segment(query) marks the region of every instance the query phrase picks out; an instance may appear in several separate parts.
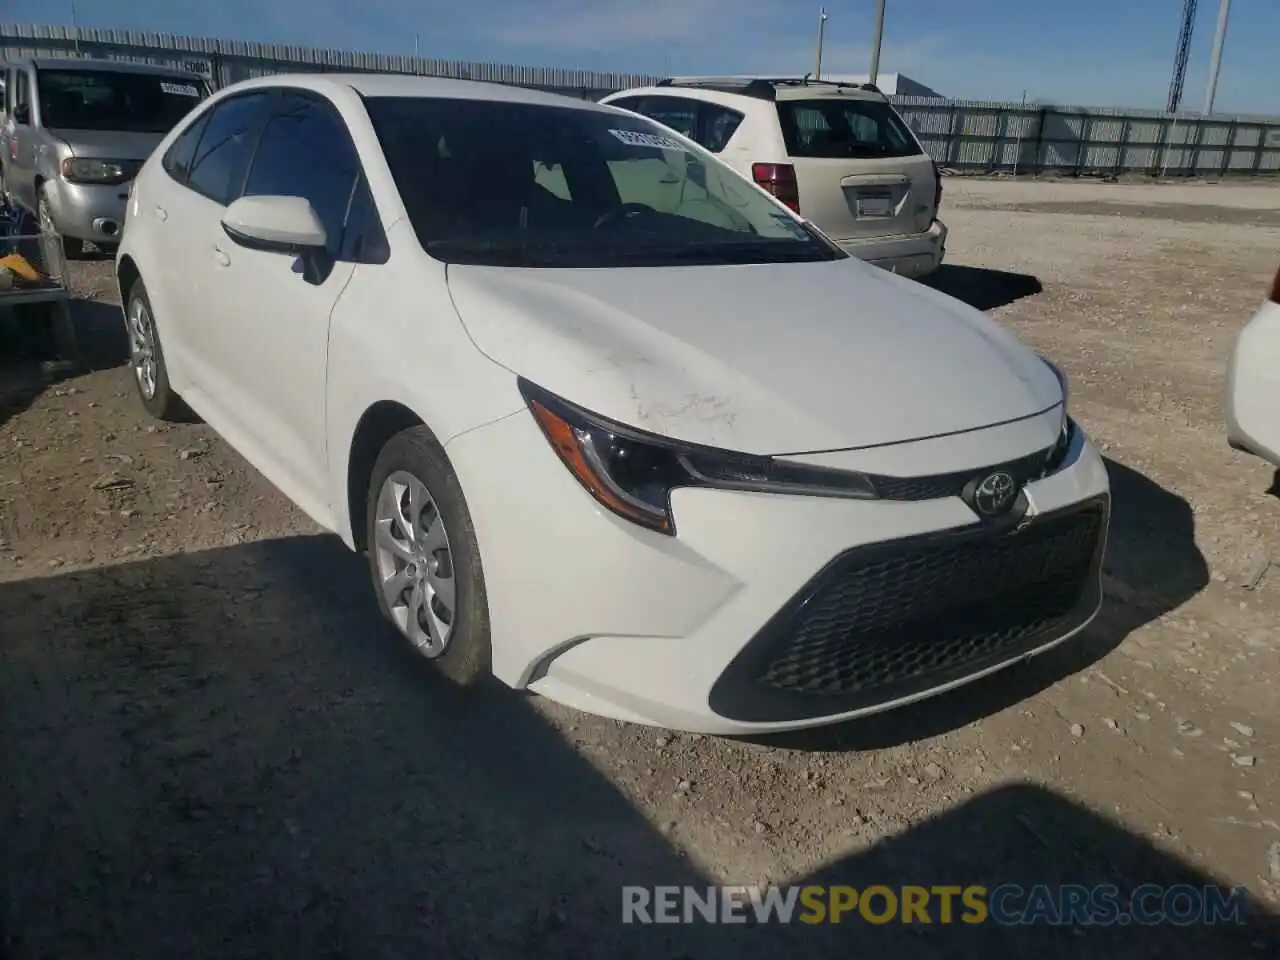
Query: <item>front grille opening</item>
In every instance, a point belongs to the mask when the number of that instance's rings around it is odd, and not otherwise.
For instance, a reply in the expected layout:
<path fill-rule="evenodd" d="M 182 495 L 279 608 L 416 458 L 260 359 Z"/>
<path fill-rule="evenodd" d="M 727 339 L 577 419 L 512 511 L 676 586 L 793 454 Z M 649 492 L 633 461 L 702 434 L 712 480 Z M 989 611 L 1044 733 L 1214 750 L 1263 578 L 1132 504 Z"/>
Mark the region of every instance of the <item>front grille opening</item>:
<path fill-rule="evenodd" d="M 808 591 L 777 616 L 730 666 L 712 694 L 712 708 L 743 719 L 781 719 L 848 711 L 895 701 L 976 673 L 1032 650 L 1087 618 L 1098 602 L 1097 582 L 1107 516 L 1105 500 L 1087 507 L 1039 519 L 1020 531 L 995 534 L 978 528 L 851 551 L 831 564 Z"/>
<path fill-rule="evenodd" d="M 1079 599 L 1079 583 L 1037 584 L 1002 597 L 999 603 L 977 602 L 946 612 L 946 622 L 922 620 L 891 625 L 872 635 L 864 629 L 848 629 L 843 640 L 831 642 L 839 625 L 814 621 L 807 624 L 804 636 L 767 667 L 760 680 L 777 688 L 813 695 L 864 694 L 887 690 L 944 671 L 978 663 L 1046 633 L 1072 611 Z"/>

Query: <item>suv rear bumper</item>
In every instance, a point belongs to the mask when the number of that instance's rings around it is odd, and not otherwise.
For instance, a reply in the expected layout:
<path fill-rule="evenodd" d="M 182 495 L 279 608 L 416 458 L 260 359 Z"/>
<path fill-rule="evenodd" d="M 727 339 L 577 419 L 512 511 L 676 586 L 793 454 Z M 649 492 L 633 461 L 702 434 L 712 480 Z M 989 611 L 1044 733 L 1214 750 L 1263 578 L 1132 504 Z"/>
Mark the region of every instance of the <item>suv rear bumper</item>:
<path fill-rule="evenodd" d="M 837 240 L 838 244 L 850 254 L 882 268 L 908 277 L 917 278 L 937 270 L 943 261 L 948 230 L 940 220 L 935 220 L 926 233 L 865 239 Z"/>

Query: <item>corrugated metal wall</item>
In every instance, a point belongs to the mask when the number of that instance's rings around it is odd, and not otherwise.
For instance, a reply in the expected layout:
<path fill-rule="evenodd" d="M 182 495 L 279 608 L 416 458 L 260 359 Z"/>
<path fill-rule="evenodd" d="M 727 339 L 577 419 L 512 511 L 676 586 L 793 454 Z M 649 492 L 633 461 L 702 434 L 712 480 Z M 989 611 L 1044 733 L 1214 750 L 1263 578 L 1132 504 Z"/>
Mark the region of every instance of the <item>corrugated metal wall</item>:
<path fill-rule="evenodd" d="M 217 87 L 261 75 L 286 72 L 374 71 L 479 80 L 531 87 L 578 97 L 594 99 L 613 91 L 650 82 L 655 78 L 633 74 L 467 62 L 240 41 L 190 37 L 122 30 L 79 29 L 56 26 L 0 24 L 0 57 L 60 57 L 75 56 L 129 60 L 184 67 L 205 74 Z"/>
<path fill-rule="evenodd" d="M 1280 169 L 1280 117 L 1175 114 L 1154 111 L 897 97 L 893 102 L 940 165 L 968 172 L 1008 171 L 1083 174 L 1160 173 L 1214 177 L 1232 174 L 1272 173 Z"/>
<path fill-rule="evenodd" d="M 1280 171 L 1280 117 L 1171 115 L 1164 112 L 981 101 L 957 101 L 903 96 L 892 99 L 939 165 L 966 172 L 1010 171 L 1079 174 L 1161 173 L 1206 176 Z M 647 75 L 479 63 L 126 31 L 0 24 L 0 57 L 37 56 L 76 56 L 131 60 L 184 67 L 202 73 L 218 87 L 250 77 L 283 72 L 372 71 L 482 80 L 537 88 L 588 99 L 658 79 Z"/>

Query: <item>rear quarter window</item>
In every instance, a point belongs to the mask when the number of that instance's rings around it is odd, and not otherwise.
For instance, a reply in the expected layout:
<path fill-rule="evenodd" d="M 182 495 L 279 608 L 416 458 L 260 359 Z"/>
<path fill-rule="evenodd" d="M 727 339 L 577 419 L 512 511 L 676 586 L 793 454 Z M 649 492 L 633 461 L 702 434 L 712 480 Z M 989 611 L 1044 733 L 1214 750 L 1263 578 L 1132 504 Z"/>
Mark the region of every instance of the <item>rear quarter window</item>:
<path fill-rule="evenodd" d="M 918 156 L 923 152 L 906 124 L 887 102 L 873 100 L 828 98 L 809 100 L 781 101 L 777 105 L 782 132 L 789 156 L 805 158 L 862 158 L 869 159 Z"/>

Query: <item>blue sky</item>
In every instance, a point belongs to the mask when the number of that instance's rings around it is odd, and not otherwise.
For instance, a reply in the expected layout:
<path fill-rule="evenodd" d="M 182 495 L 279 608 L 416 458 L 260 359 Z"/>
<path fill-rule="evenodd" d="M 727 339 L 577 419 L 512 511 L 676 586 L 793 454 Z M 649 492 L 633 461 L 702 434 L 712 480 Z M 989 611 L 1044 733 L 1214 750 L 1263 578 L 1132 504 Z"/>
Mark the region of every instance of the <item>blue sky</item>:
<path fill-rule="evenodd" d="M 805 0 L 183 0 L 74 0 L 81 26 L 115 26 L 154 31 L 412 54 L 416 33 L 422 56 L 659 73 L 806 72 L 813 64 L 818 3 Z M 903 72 L 949 96 L 989 99 L 1021 99 L 1100 105 L 1162 107 L 1166 100 L 1182 0 L 966 0 L 888 0 L 882 72 Z M 1216 103 L 1220 111 L 1280 114 L 1280 65 L 1273 42 L 1280 33 L 1280 5 L 1273 0 L 1234 0 Z M 875 0 L 827 0 L 828 19 L 823 72 L 866 72 Z M 1183 109 L 1201 109 L 1218 8 L 1218 0 L 1201 0 Z M 0 14 L 6 22 L 70 23 L 72 0 L 3 0 Z"/>

